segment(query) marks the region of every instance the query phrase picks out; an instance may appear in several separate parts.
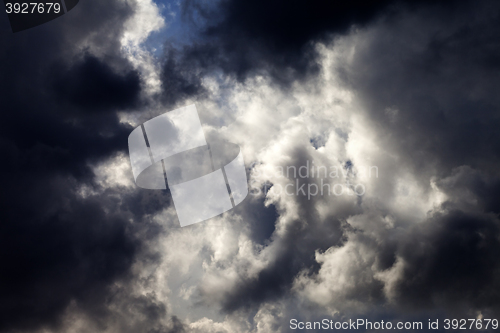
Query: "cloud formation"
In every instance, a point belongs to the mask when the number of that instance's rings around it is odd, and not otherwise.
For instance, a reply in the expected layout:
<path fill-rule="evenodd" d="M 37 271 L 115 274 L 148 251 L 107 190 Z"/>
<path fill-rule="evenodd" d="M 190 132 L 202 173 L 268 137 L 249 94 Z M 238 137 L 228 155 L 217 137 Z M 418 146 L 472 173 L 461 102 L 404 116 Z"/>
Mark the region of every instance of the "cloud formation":
<path fill-rule="evenodd" d="M 185 2 L 179 6 L 146 0 L 116 1 L 101 3 L 82 2 L 64 17 L 20 34 L 3 34 L 0 57 L 3 119 L 0 124 L 1 170 L 5 178 L 0 192 L 0 245 L 5 273 L 0 278 L 0 332 L 288 332 L 290 319 L 309 320 L 359 318 L 390 321 L 453 318 L 498 318 L 499 193 L 498 100 L 499 5 L 495 2 L 442 1 L 438 3 L 394 1 L 358 2 L 336 6 L 320 1 L 267 4 L 259 1 Z M 159 114 L 195 102 L 207 137 L 219 135 L 242 147 L 252 193 L 238 208 L 206 222 L 180 229 L 169 191 L 146 191 L 135 187 L 126 151 L 128 134 L 139 124 Z M 145 46 L 148 36 L 170 28 L 179 23 L 192 34 L 180 45 L 166 39 L 162 53 L 154 53 Z M 298 189 L 331 188 L 343 186 L 341 195 L 300 193 Z M 299 174 L 302 167 L 309 171 L 328 170 L 323 176 Z M 166 9 L 177 11 L 177 23 L 164 16 Z M 366 190 L 358 196 L 356 184 Z"/>

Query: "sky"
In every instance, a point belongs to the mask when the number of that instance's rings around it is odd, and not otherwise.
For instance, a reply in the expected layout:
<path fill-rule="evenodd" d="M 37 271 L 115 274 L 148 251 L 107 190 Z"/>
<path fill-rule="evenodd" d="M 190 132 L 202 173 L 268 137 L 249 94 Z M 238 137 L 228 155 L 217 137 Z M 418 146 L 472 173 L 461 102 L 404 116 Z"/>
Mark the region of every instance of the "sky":
<path fill-rule="evenodd" d="M 302 331 L 291 323 L 364 321 L 399 323 L 423 322 L 423 328 L 405 331 L 444 332 L 446 319 L 500 320 L 500 49 L 500 3 L 496 1 L 425 1 L 381 0 L 371 1 L 155 0 L 82 0 L 71 11 L 45 24 L 12 34 L 7 15 L 0 15 L 0 172 L 0 333 L 180 333 L 291 332 Z M 236 208 L 209 220 L 181 228 L 169 190 L 146 190 L 135 185 L 128 153 L 127 139 L 132 130 L 152 117 L 195 103 L 205 135 L 218 135 L 241 147 L 251 194 Z M 438 330 L 429 329 L 428 321 L 439 322 Z M 306 332 L 335 331 L 316 327 Z M 353 331 L 373 332 L 364 325 Z"/>

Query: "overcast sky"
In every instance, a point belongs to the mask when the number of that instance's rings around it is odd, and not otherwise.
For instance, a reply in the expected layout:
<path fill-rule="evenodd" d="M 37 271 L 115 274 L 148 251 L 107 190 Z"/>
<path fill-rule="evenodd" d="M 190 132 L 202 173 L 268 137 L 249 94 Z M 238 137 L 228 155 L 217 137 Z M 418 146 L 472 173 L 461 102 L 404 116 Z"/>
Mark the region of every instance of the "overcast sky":
<path fill-rule="evenodd" d="M 375 321 L 422 321 L 426 332 L 428 319 L 500 318 L 500 2 L 494 0 L 474 1 L 379 1 L 156 0 L 82 0 L 73 10 L 51 22 L 12 34 L 6 14 L 0 15 L 0 168 L 0 332 L 19 333 L 111 333 L 292 332 L 290 320 L 304 321 L 364 319 Z M 181 228 L 169 190 L 143 190 L 135 185 L 128 155 L 127 137 L 136 126 L 158 115 L 195 102 L 206 135 L 217 134 L 242 147 L 251 193 L 237 208 L 204 222 Z M 329 171 L 323 176 L 293 174 L 292 170 L 312 170 L 312 165 Z M 327 184 L 342 194 L 311 193 Z"/>

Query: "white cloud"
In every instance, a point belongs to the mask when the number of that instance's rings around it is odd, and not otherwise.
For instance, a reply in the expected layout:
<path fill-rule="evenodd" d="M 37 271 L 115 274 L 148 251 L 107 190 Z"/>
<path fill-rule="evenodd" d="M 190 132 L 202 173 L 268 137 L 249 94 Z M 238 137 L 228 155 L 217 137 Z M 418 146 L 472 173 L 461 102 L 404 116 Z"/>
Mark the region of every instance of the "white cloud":
<path fill-rule="evenodd" d="M 146 92 L 151 94 L 159 91 L 161 83 L 158 74 L 160 70 L 159 65 L 153 54 L 146 50 L 143 44 L 152 32 L 157 32 L 166 27 L 164 16 L 163 18 L 158 7 L 152 0 L 125 0 L 133 7 L 134 13 L 124 24 L 124 31 L 120 40 L 123 52 L 125 53 L 127 59 L 132 63 L 134 67 L 140 71 L 142 77 L 146 84 Z"/>

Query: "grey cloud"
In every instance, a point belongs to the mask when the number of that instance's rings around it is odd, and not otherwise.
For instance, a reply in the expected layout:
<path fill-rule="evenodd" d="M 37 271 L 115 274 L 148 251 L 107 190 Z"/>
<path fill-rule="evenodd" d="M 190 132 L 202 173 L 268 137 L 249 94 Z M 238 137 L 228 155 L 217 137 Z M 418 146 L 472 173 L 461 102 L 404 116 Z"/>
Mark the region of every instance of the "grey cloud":
<path fill-rule="evenodd" d="M 133 281 L 131 268 L 137 257 L 142 256 L 143 260 L 157 260 L 156 254 L 145 245 L 163 231 L 149 216 L 169 206 L 169 195 L 163 192 L 152 194 L 140 191 L 132 192 L 122 187 L 102 188 L 96 181 L 91 166 L 126 150 L 127 136 L 133 127 L 119 122 L 116 109 L 134 107 L 142 88 L 138 76 L 121 54 L 119 37 L 126 19 L 132 14 L 134 9 L 119 1 L 95 2 L 83 1 L 69 13 L 48 23 L 16 34 L 2 33 L 0 40 L 2 51 L 0 55 L 2 121 L 0 125 L 0 144 L 2 155 L 1 175 L 4 179 L 0 193 L 0 238 L 3 273 L 0 278 L 1 302 L 0 332 L 10 332 L 20 330 L 35 331 L 45 327 L 55 332 L 64 326 L 65 317 L 73 304 L 92 318 L 88 323 L 100 321 L 110 311 L 105 307 L 117 281 L 127 286 Z M 88 112 L 97 107 L 103 112 Z M 104 90 L 105 97 L 96 89 Z"/>
<path fill-rule="evenodd" d="M 365 41 L 361 42 L 352 64 L 340 70 L 353 72 L 346 74 L 346 83 L 357 91 L 369 117 L 380 130 L 388 134 L 384 139 L 388 147 L 400 154 L 418 172 L 435 172 L 440 176 L 449 173 L 453 168 L 463 165 L 468 165 L 493 172 L 492 165 L 498 162 L 499 140 L 496 128 L 499 99 L 494 87 L 498 79 L 498 56 L 499 46 L 497 42 L 500 31 L 498 23 L 498 9 L 493 2 L 485 2 L 481 7 L 469 2 L 465 2 L 450 13 L 436 12 L 429 8 L 413 13 L 403 13 L 389 22 L 380 24 L 367 32 Z M 395 112 L 391 120 L 387 113 L 389 109 Z"/>

